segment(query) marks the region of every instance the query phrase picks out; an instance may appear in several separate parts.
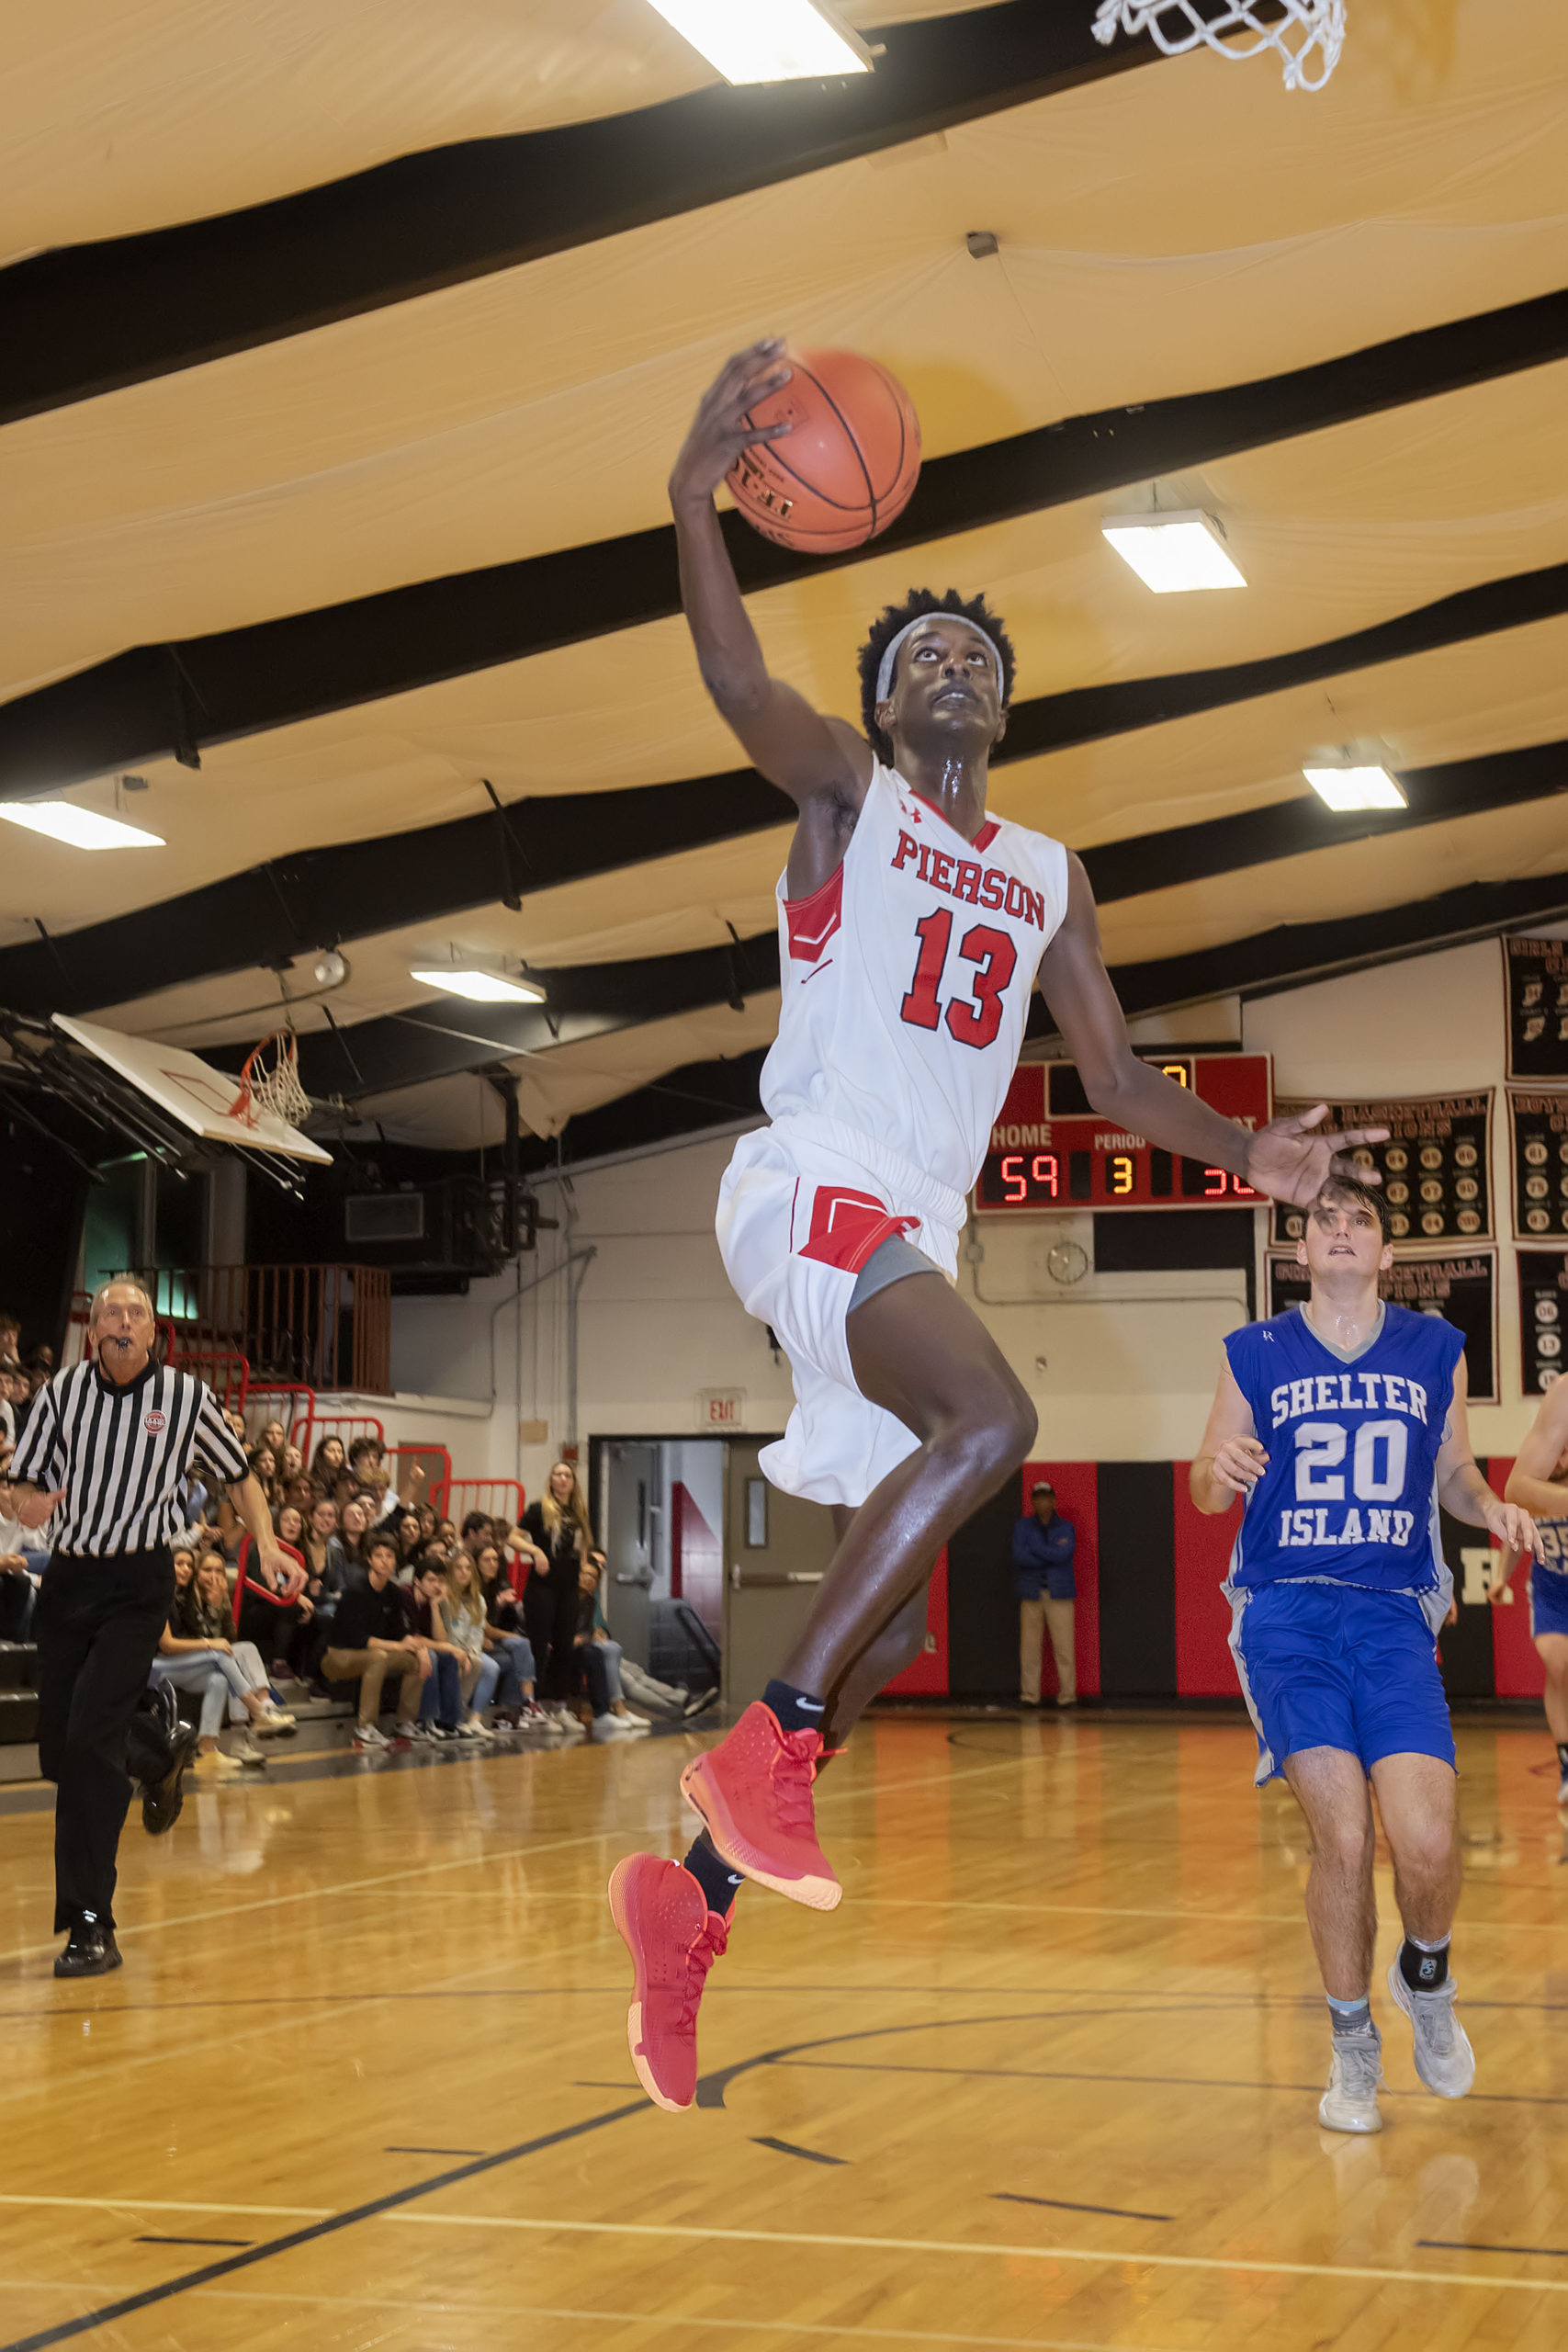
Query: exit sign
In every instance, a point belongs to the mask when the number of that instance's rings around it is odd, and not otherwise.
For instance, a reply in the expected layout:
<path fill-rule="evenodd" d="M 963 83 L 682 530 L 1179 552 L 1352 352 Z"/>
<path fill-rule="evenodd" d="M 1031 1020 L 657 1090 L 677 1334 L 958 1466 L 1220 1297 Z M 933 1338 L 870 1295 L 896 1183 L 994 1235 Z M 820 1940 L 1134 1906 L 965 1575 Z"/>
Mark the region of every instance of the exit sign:
<path fill-rule="evenodd" d="M 697 1424 L 699 1429 L 711 1432 L 737 1432 L 744 1430 L 746 1392 L 743 1388 L 709 1388 L 697 1391 Z"/>
<path fill-rule="evenodd" d="M 1169 1153 L 1091 1109 L 1076 1067 L 1064 1061 L 1020 1066 L 992 1134 L 976 1191 L 976 1207 L 982 1212 L 1106 1211 L 1121 1208 L 1196 1208 L 1262 1204 L 1263 1197 L 1224 1169 Z M 1271 1057 L 1247 1053 L 1141 1057 L 1224 1116 L 1254 1132 L 1272 1116 Z"/>

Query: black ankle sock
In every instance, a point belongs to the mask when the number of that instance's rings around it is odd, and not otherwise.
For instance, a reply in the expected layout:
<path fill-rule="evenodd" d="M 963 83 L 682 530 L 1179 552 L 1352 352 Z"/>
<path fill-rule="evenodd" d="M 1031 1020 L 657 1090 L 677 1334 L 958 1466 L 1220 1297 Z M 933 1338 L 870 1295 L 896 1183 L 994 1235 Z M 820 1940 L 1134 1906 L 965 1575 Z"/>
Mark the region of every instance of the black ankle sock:
<path fill-rule="evenodd" d="M 1561 1772 L 1568 1776 L 1568 1741 L 1556 1743 L 1556 1752 Z"/>
<path fill-rule="evenodd" d="M 1399 1965 L 1402 1977 L 1412 1991 L 1428 1993 L 1437 1990 L 1446 1981 L 1449 1972 L 1450 1939 L 1445 1939 L 1438 1945 L 1424 1945 L 1406 1936 L 1400 1948 Z"/>
<path fill-rule="evenodd" d="M 702 1887 L 709 1910 L 723 1917 L 728 1917 L 743 1880 L 741 1874 L 733 1871 L 716 1853 L 705 1831 L 699 1836 L 683 1860 L 683 1867 L 696 1879 Z"/>
<path fill-rule="evenodd" d="M 763 1702 L 773 1712 L 784 1731 L 810 1730 L 821 1731 L 825 1711 L 825 1702 L 812 1694 L 779 1679 L 772 1679 L 763 1692 Z"/>

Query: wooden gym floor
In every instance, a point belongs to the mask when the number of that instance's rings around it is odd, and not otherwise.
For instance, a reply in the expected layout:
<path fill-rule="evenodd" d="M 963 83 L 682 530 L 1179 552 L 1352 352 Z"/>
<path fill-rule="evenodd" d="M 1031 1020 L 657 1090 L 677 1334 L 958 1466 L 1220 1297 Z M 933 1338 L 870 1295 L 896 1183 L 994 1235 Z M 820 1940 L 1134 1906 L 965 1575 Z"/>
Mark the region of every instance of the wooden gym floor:
<path fill-rule="evenodd" d="M 828 1919 L 748 1889 L 704 2008 L 705 2106 L 675 2118 L 643 2103 L 622 2039 L 626 1971 L 602 1898 L 612 1860 L 639 1842 L 676 1849 L 682 1736 L 612 1748 L 307 1772 L 304 1762 L 192 1798 L 169 1840 L 124 1840 L 124 1971 L 96 1985 L 56 1985 L 49 1974 L 49 1815 L 0 1816 L 0 2332 L 5 2352 L 68 2342 L 122 2352 L 555 2350 L 558 2347 L 1053 2346 L 1084 2352 L 1557 2352 L 1568 2339 L 1568 1862 L 1544 1729 L 1467 1727 L 1461 1737 L 1470 1877 L 1455 1963 L 1481 2066 L 1477 2094 L 1448 2106 L 1419 2092 L 1403 2026 L 1378 1984 L 1391 2086 L 1380 2140 L 1331 2139 L 1314 2121 L 1327 2044 L 1299 1900 L 1305 1859 L 1295 1809 L 1280 1789 L 1254 1799 L 1244 1725 L 890 1716 L 865 1727 L 820 1788 L 822 1822 L 847 1897 Z"/>

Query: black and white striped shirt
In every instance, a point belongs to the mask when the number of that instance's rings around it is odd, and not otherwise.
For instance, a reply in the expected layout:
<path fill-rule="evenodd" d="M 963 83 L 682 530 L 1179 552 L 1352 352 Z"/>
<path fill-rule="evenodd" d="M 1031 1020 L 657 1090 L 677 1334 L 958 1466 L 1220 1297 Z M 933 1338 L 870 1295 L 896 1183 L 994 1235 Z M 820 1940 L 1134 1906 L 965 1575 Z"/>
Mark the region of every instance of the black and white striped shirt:
<path fill-rule="evenodd" d="M 185 1529 L 187 1517 L 182 1496 L 194 1454 L 199 1452 L 225 1483 L 246 1476 L 247 1460 L 211 1391 L 197 1377 L 150 1361 L 135 1380 L 118 1387 L 88 1361 L 54 1375 L 36 1396 L 6 1475 L 14 1481 L 66 1493 L 48 1529 L 55 1550 L 102 1556 L 169 1544 Z"/>

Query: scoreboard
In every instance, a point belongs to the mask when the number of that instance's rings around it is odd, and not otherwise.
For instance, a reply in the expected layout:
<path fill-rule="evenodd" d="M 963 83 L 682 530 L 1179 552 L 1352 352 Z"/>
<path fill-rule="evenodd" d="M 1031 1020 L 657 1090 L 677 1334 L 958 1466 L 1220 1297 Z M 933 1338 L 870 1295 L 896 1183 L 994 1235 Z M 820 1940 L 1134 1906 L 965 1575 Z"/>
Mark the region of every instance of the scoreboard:
<path fill-rule="evenodd" d="M 993 1132 L 976 1190 L 976 1207 L 984 1212 L 1263 1206 L 1264 1197 L 1225 1170 L 1170 1154 L 1091 1109 L 1074 1064 L 1051 1062 L 1019 1067 Z M 1271 1118 L 1271 1057 L 1235 1053 L 1141 1057 L 1224 1116 L 1253 1132 Z"/>

